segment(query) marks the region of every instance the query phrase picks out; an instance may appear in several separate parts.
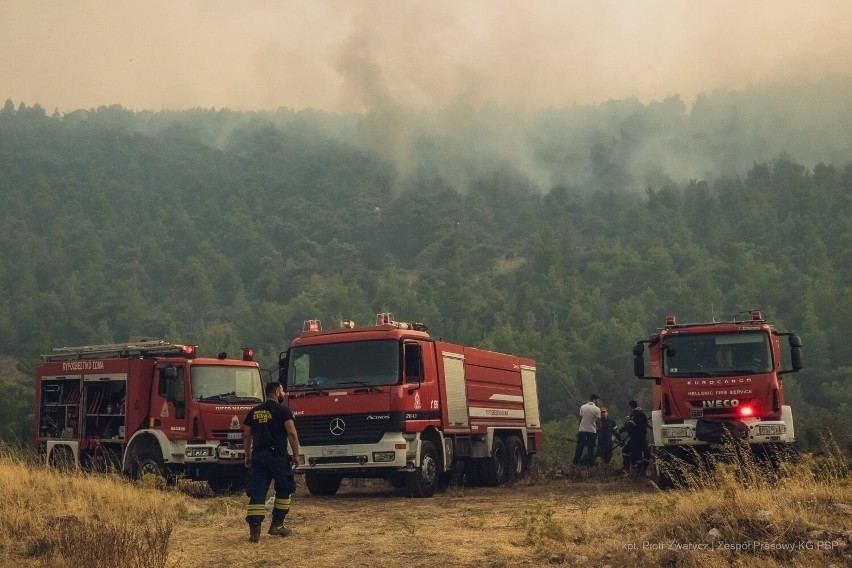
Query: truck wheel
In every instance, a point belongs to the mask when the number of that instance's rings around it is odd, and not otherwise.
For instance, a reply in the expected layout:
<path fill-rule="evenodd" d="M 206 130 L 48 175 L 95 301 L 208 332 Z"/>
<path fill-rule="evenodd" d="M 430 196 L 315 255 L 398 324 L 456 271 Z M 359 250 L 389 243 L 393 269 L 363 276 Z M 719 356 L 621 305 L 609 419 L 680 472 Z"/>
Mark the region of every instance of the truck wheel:
<path fill-rule="evenodd" d="M 328 496 L 335 495 L 339 489 L 342 480 L 340 476 L 336 474 L 322 473 L 315 471 L 309 471 L 305 473 L 305 483 L 310 493 L 316 496 Z"/>
<path fill-rule="evenodd" d="M 481 464 L 481 476 L 483 484 L 491 487 L 503 484 L 507 479 L 507 461 L 506 448 L 502 439 L 495 437 L 492 443 L 492 449 L 490 458 L 483 460 Z"/>
<path fill-rule="evenodd" d="M 413 497 L 420 498 L 429 497 L 433 496 L 437 488 L 439 481 L 439 464 L 437 451 L 433 443 L 429 441 L 421 440 L 420 457 L 420 463 L 415 472 L 407 474 L 407 487 Z"/>
<path fill-rule="evenodd" d="M 527 460 L 526 451 L 522 441 L 518 436 L 511 436 L 506 439 L 507 455 L 507 472 L 509 480 L 521 479 L 526 474 L 527 468 Z"/>
<path fill-rule="evenodd" d="M 142 480 L 144 476 L 150 475 L 162 478 L 167 486 L 172 486 L 176 484 L 176 478 L 165 466 L 161 457 L 158 452 L 151 450 L 143 450 L 135 459 L 133 473 L 133 478 L 137 480 Z"/>

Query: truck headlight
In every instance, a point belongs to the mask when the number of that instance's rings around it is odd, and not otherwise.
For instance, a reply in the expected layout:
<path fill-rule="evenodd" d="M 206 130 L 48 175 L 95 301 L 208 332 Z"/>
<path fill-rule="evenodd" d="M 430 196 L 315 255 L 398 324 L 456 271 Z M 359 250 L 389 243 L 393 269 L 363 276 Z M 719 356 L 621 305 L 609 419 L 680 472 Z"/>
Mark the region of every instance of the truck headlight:
<path fill-rule="evenodd" d="M 691 437 L 690 431 L 690 427 L 663 427 L 661 430 L 661 436 L 665 438 L 684 438 Z"/>
<path fill-rule="evenodd" d="M 395 458 L 395 452 L 391 451 L 387 451 L 383 452 L 373 452 L 373 462 L 393 462 Z"/>
<path fill-rule="evenodd" d="M 757 431 L 758 435 L 766 436 L 767 435 L 782 435 L 786 434 L 786 424 L 772 424 L 770 425 L 757 425 Z"/>

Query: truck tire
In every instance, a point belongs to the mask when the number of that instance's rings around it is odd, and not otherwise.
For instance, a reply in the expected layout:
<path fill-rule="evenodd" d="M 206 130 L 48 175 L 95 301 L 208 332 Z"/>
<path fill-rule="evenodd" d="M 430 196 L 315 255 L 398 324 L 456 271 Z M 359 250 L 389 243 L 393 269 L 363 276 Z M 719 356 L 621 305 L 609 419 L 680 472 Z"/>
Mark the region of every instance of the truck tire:
<path fill-rule="evenodd" d="M 516 436 L 511 436 L 506 439 L 507 455 L 507 477 L 509 481 L 523 478 L 527 471 L 527 465 L 528 463 L 525 448 L 521 439 Z"/>
<path fill-rule="evenodd" d="M 481 462 L 481 480 L 485 486 L 494 487 L 502 484 L 506 482 L 508 474 L 506 448 L 502 439 L 495 437 L 493 438 L 491 456 Z"/>
<path fill-rule="evenodd" d="M 310 493 L 316 496 L 331 496 L 336 494 L 341 484 L 342 479 L 338 474 L 328 473 L 322 473 L 315 471 L 309 471 L 305 473 L 305 483 Z"/>
<path fill-rule="evenodd" d="M 133 479 L 140 481 L 147 475 L 152 475 L 162 478 L 167 486 L 172 486 L 176 484 L 177 480 L 175 476 L 165 465 L 159 452 L 152 450 L 143 450 L 135 457 L 133 468 Z"/>
<path fill-rule="evenodd" d="M 417 498 L 433 497 L 439 483 L 439 460 L 437 451 L 433 443 L 426 440 L 422 440 L 420 450 L 420 463 L 414 472 L 407 474 L 406 480 L 408 489 L 412 496 Z"/>

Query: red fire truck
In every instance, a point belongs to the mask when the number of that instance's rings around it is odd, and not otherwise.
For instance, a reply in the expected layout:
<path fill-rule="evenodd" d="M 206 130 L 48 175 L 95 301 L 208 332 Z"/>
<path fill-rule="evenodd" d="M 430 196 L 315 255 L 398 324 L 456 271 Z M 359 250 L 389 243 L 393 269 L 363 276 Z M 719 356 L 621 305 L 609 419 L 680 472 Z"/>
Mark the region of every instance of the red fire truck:
<path fill-rule="evenodd" d="M 319 320 L 308 320 L 303 331 L 280 358 L 280 378 L 288 393 L 288 404 L 295 415 L 301 446 L 300 472 L 304 473 L 307 487 L 313 495 L 335 495 L 343 478 L 383 478 L 416 497 L 431 497 L 440 483 L 449 481 L 454 473 L 470 482 L 493 486 L 525 474 L 532 455 L 541 447 L 543 437 L 539 414 L 534 360 L 433 340 L 422 323 L 395 322 L 391 314 L 378 314 L 376 325 L 359 328 L 347 320 L 339 329 L 322 331 Z"/>
<path fill-rule="evenodd" d="M 674 316 L 667 317 L 665 326 L 634 346 L 634 373 L 638 378 L 652 380 L 652 403 L 651 424 L 653 431 L 651 474 L 662 488 L 672 486 L 674 473 L 665 463 L 672 457 L 687 461 L 719 449 L 727 440 L 736 439 L 746 442 L 758 456 L 779 456 L 796 441 L 792 412 L 784 399 L 783 374 L 802 370 L 802 341 L 796 334 L 779 332 L 756 310 L 751 310 L 748 320 L 704 323 L 678 324 Z M 788 336 L 790 369 L 783 369 L 781 336 Z M 646 375 L 644 353 L 647 344 L 650 355 L 650 374 Z"/>
<path fill-rule="evenodd" d="M 57 348 L 43 357 L 37 368 L 33 448 L 51 464 L 61 467 L 81 467 L 94 470 L 119 470 L 138 480 L 145 474 L 157 474 L 172 482 L 179 476 L 195 480 L 206 480 L 214 491 L 223 491 L 244 485 L 245 472 L 242 439 L 242 420 L 249 410 L 264 399 L 258 364 L 253 361 L 253 349 L 244 349 L 242 360 L 228 359 L 224 352 L 217 358 L 198 358 L 196 346 L 175 344 L 155 339 L 141 339 L 130 343 Z"/>

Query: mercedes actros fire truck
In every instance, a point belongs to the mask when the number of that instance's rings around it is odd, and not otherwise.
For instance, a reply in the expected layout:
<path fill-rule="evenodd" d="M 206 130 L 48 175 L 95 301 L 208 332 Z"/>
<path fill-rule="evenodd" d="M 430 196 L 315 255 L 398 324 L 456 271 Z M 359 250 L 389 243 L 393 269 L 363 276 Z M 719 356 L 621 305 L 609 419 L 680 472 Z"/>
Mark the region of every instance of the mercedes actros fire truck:
<path fill-rule="evenodd" d="M 259 367 L 250 348 L 243 350 L 242 359 L 229 359 L 224 352 L 217 358 L 197 358 L 197 346 L 176 344 L 157 339 L 143 339 L 129 343 L 55 348 L 37 366 L 33 448 L 50 464 L 65 467 L 121 471 L 138 480 L 145 474 L 157 474 L 172 482 L 179 476 L 194 480 L 206 480 L 214 491 L 226 491 L 243 486 L 246 474 L 242 441 L 242 421 L 250 409 L 264 399 Z"/>
<path fill-rule="evenodd" d="M 634 373 L 637 378 L 650 380 L 652 393 L 651 425 L 653 430 L 651 473 L 660 487 L 671 487 L 673 480 L 672 468 L 666 468 L 666 460 L 673 458 L 688 460 L 719 449 L 729 440 L 746 441 L 755 454 L 765 456 L 782 455 L 796 441 L 791 407 L 785 404 L 783 374 L 802 370 L 802 341 L 796 334 L 779 332 L 756 310 L 751 310 L 746 321 L 679 324 L 674 316 L 667 317 L 665 326 L 634 345 Z M 781 337 L 788 337 L 790 368 L 784 368 Z M 645 345 L 650 353 L 649 372 L 646 374 Z"/>
<path fill-rule="evenodd" d="M 536 369 L 534 360 L 433 340 L 422 323 L 395 322 L 391 314 L 378 314 L 376 325 L 358 328 L 348 321 L 337 329 L 323 331 L 318 320 L 308 320 L 303 331 L 280 358 L 280 378 L 287 391 L 288 403 L 296 418 L 302 454 L 298 471 L 304 473 L 307 487 L 315 495 L 335 495 L 343 478 L 383 478 L 415 497 L 431 497 L 441 482 L 448 482 L 454 474 L 472 483 L 494 486 L 523 475 L 543 442 L 536 385 Z"/>

